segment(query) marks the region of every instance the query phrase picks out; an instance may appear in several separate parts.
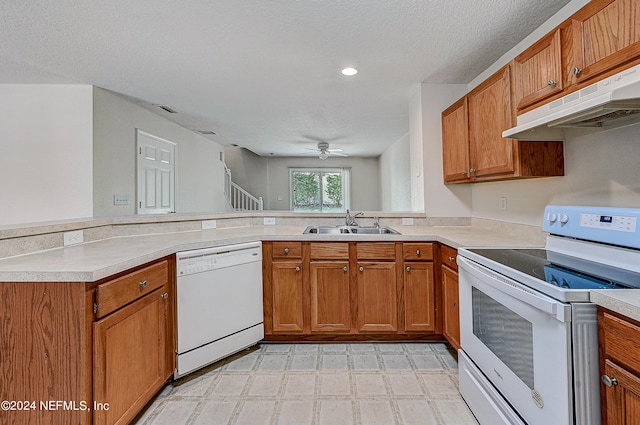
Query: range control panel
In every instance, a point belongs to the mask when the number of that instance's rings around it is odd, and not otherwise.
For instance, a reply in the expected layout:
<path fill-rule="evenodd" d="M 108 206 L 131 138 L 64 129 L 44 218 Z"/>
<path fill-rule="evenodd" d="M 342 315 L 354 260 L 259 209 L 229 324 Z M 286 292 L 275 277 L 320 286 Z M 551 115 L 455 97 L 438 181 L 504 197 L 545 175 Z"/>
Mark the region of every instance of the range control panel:
<path fill-rule="evenodd" d="M 604 229 L 627 232 L 636 232 L 636 217 L 628 216 L 602 215 L 596 214 L 581 214 L 580 219 L 580 226 Z"/>
<path fill-rule="evenodd" d="M 640 218 L 640 208 L 624 208 L 550 205 L 545 208 L 543 230 L 552 234 L 634 248 L 640 248 L 640 233 L 637 225 Z"/>

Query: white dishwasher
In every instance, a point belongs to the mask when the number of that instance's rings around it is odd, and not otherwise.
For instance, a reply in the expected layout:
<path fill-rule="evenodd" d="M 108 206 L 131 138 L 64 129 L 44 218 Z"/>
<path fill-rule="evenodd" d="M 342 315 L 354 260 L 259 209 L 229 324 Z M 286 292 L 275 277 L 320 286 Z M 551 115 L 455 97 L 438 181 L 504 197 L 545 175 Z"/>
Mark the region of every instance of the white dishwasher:
<path fill-rule="evenodd" d="M 175 377 L 180 377 L 250 346 L 264 338 L 262 283 L 262 253 L 260 241 L 219 247 L 179 252 L 176 254 L 177 266 L 177 357 Z"/>

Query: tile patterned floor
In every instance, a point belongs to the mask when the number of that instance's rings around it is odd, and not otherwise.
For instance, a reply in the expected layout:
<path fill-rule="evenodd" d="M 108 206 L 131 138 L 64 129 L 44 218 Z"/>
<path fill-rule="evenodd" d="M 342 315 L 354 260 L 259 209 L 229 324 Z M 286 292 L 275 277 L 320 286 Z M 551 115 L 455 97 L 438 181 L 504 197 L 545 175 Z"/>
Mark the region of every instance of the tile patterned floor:
<path fill-rule="evenodd" d="M 375 424 L 432 425 L 478 425 L 458 392 L 457 361 L 445 344 L 437 343 L 346 343 L 342 344 L 264 344 L 244 351 L 170 384 L 153 400 L 134 422 L 135 425 L 213 425 L 219 424 L 248 425 L 371 425 Z"/>

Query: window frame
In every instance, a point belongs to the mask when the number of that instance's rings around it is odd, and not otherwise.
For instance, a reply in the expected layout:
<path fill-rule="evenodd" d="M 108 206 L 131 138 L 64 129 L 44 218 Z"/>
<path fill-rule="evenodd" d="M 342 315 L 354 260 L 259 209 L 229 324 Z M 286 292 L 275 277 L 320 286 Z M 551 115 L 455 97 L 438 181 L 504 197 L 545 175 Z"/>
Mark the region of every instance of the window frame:
<path fill-rule="evenodd" d="M 295 197 L 294 196 L 294 173 L 340 173 L 342 177 L 342 185 L 343 203 L 342 210 L 338 211 L 309 211 L 315 213 L 329 214 L 339 212 L 346 212 L 347 209 L 351 209 L 351 167 L 289 167 L 289 183 L 290 211 L 295 212 L 303 212 L 294 210 Z M 320 204 L 322 209 L 322 198 Z"/>

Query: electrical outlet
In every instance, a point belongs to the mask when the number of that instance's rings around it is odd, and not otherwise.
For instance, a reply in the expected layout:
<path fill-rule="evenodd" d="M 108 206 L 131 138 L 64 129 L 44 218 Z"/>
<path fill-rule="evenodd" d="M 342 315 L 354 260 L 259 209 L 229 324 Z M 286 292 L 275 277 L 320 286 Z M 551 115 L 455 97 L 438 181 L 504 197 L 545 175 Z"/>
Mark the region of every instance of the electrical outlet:
<path fill-rule="evenodd" d="M 65 232 L 63 235 L 64 246 L 72 245 L 82 243 L 83 241 L 83 230 L 79 230 L 75 231 Z"/>
<path fill-rule="evenodd" d="M 276 218 L 274 217 L 264 217 L 263 222 L 264 225 L 275 225 L 276 223 Z"/>
<path fill-rule="evenodd" d="M 405 226 L 413 226 L 414 224 L 414 218 L 402 218 L 402 225 Z"/>
<path fill-rule="evenodd" d="M 204 220 L 201 222 L 202 230 L 211 229 L 215 229 L 217 228 L 217 224 L 216 220 Z"/>
<path fill-rule="evenodd" d="M 128 205 L 129 201 L 128 200 L 128 195 L 113 195 L 113 204 L 117 206 L 124 205 Z"/>
<path fill-rule="evenodd" d="M 507 197 L 501 197 L 500 200 L 500 209 L 503 211 L 507 211 Z"/>

